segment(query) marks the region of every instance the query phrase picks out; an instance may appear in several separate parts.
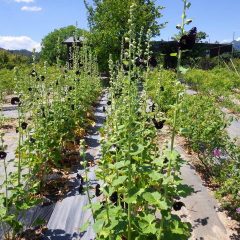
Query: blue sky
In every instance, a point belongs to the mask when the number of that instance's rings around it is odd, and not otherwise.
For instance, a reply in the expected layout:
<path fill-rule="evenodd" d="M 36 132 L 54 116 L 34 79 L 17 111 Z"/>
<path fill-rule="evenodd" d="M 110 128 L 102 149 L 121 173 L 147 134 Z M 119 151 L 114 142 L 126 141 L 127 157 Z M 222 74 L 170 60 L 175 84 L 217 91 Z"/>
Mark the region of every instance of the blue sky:
<path fill-rule="evenodd" d="M 87 17 L 85 8 L 82 0 L 0 0 L 0 46 L 9 49 L 18 49 L 25 48 L 31 50 L 33 47 L 40 48 L 40 43 L 42 38 L 55 29 L 77 23 L 80 28 L 87 29 Z M 192 26 L 196 26 L 200 30 L 207 32 L 212 43 L 217 40 L 221 42 L 226 41 L 230 41 L 234 31 L 236 39 L 240 38 L 240 19 L 239 14 L 240 4 L 240 0 L 192 0 L 192 6 L 188 13 L 189 18 L 193 18 L 193 22 Z M 168 21 L 166 28 L 162 30 L 161 35 L 158 39 L 169 40 L 177 31 L 175 28 L 176 24 L 181 22 L 182 0 L 156 0 L 156 4 L 167 7 L 162 12 L 164 16 L 160 21 Z"/>

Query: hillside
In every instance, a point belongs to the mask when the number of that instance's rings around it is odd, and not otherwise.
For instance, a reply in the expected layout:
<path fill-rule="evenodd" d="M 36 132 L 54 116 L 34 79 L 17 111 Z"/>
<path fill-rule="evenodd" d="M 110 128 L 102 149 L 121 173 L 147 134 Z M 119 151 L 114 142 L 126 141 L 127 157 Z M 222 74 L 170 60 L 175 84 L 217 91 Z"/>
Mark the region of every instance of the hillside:
<path fill-rule="evenodd" d="M 30 61 L 31 63 L 31 58 L 29 54 L 30 52 L 26 50 L 14 51 L 16 50 L 10 51 L 6 50 L 2 48 L 0 48 L 0 69 L 6 68 L 7 69 L 13 69 L 15 66 L 29 63 Z"/>
<path fill-rule="evenodd" d="M 7 51 L 13 54 L 25 56 L 30 57 L 32 56 L 32 52 L 25 49 L 20 49 L 22 50 L 9 50 Z"/>

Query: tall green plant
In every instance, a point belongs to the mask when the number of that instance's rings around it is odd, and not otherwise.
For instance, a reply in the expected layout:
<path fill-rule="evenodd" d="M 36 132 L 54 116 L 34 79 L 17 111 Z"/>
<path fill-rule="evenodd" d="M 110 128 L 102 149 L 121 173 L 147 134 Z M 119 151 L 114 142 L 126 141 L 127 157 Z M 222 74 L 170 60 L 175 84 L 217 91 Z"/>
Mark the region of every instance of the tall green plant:
<path fill-rule="evenodd" d="M 128 34 L 125 40 L 128 46 L 124 48 L 123 61 L 124 67 L 115 68 L 112 60 L 110 60 L 110 67 L 111 79 L 110 83 L 106 125 L 103 130 L 102 151 L 102 157 L 99 163 L 99 168 L 96 173 L 98 178 L 103 183 L 100 189 L 102 193 L 101 199 L 104 201 L 93 204 L 95 222 L 93 226 L 98 239 L 147 239 L 151 238 L 156 239 L 186 239 L 190 236 L 189 229 L 189 224 L 181 222 L 180 218 L 171 211 L 177 204 L 176 196 L 181 196 L 181 191 L 186 193 L 186 188 L 179 182 L 179 171 L 181 163 L 178 153 L 167 148 L 161 145 L 162 154 L 156 141 L 159 127 L 151 123 L 155 113 L 147 112 L 148 100 L 144 91 L 140 91 L 143 77 L 139 68 L 135 63 L 135 59 L 139 52 L 136 35 L 134 22 L 136 7 L 133 5 L 130 10 L 129 29 Z M 145 60 L 146 64 L 150 58 L 151 51 L 146 46 Z M 150 65 L 147 71 L 147 77 L 150 70 Z"/>

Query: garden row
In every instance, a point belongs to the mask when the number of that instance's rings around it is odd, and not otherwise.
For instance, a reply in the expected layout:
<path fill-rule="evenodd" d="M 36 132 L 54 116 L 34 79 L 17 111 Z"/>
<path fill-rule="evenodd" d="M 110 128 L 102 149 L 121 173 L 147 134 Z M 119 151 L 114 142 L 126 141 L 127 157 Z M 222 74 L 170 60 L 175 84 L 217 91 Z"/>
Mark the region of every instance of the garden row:
<path fill-rule="evenodd" d="M 111 78 L 110 82 L 107 118 L 105 126 L 102 131 L 102 140 L 101 144 L 102 156 L 96 174 L 101 184 L 96 185 L 96 196 L 100 197 L 101 201 L 96 203 L 90 200 L 89 206 L 92 210 L 94 221 L 93 228 L 98 239 L 162 239 L 188 239 L 190 235 L 190 224 L 182 221 L 177 213 L 184 205 L 179 198 L 186 196 L 189 190 L 180 180 L 180 168 L 184 161 L 174 148 L 176 121 L 171 130 L 172 136 L 168 144 L 158 142 L 157 137 L 161 132 L 166 119 L 161 112 L 156 112 L 155 105 L 149 106 L 149 98 L 145 90 L 145 80 L 150 79 L 151 69 L 155 65 L 151 60 L 150 44 L 151 32 L 149 31 L 144 42 L 141 33 L 137 40 L 134 24 L 134 5 L 130 9 L 129 30 L 122 46 L 121 61 L 115 64 L 110 58 L 109 65 Z M 176 100 L 172 105 L 172 110 L 176 113 L 179 106 Z M 189 6 L 188 2 L 184 1 L 184 12 Z M 174 116 L 169 116 L 168 120 L 174 122 Z"/>
<path fill-rule="evenodd" d="M 93 228 L 98 239 L 188 239 L 190 235 L 191 224 L 182 221 L 180 217 L 175 213 L 185 206 L 179 199 L 189 194 L 190 189 L 182 184 L 180 176 L 180 168 L 184 162 L 174 148 L 176 133 L 180 133 L 186 138 L 188 147 L 197 153 L 208 179 L 215 181 L 218 185 L 218 194 L 223 197 L 224 202 L 238 218 L 239 197 L 238 186 L 239 180 L 238 171 L 239 149 L 229 138 L 225 130 L 228 123 L 216 102 L 216 97 L 203 94 L 191 96 L 185 94 L 185 87 L 180 83 L 181 71 L 181 56 L 185 50 L 189 49 L 192 41 L 183 41 L 179 46 L 177 72 L 162 70 L 150 70 L 155 65 L 151 61 L 151 55 L 149 41 L 151 33 L 149 31 L 146 42 L 141 41 L 141 34 L 138 40 L 134 31 L 134 6 L 130 10 L 131 16 L 129 23 L 130 28 L 123 45 L 121 59 L 115 66 L 110 58 L 110 72 L 111 76 L 106 127 L 102 131 L 102 156 L 96 174 L 101 183 L 96 186 L 96 195 L 102 199 L 99 203 L 93 203 L 90 198 L 90 207 L 92 211 L 94 220 Z M 182 24 L 179 28 L 183 36 L 185 32 L 183 27 L 192 21 L 186 19 L 186 10 L 191 6 L 187 1 L 183 1 L 184 5 Z M 170 126 L 170 142 L 159 142 L 165 123 Z M 194 37 L 196 28 L 193 28 L 188 35 L 184 35 L 184 39 Z M 149 104 L 149 97 L 153 103 L 148 112 Z"/>
<path fill-rule="evenodd" d="M 228 108 L 234 112 L 240 114 L 240 103 L 236 104 L 236 100 L 239 99 L 240 77 L 239 73 L 226 68 L 215 68 L 211 70 L 205 71 L 207 70 L 193 69 L 189 70 L 184 77 L 184 82 L 192 89 L 198 92 L 202 92 L 203 94 L 208 95 L 216 99 L 220 106 Z"/>
<path fill-rule="evenodd" d="M 15 155 L 15 171 L 9 171 L 8 166 L 9 162 L 7 148 L 4 142 L 4 123 L 0 127 L 1 131 L 0 150 L 0 164 L 4 166 L 5 174 L 5 181 L 1 187 L 0 204 L 0 217 L 2 237 L 6 239 L 14 239 L 21 236 L 20 233 L 25 230 L 24 223 L 19 220 L 19 215 L 24 216 L 28 210 L 49 198 L 53 200 L 57 200 L 67 191 L 61 183 L 52 181 L 50 176 L 53 174 L 63 175 L 70 166 L 80 162 L 79 156 L 80 140 L 85 136 L 87 127 L 94 124 L 93 111 L 93 106 L 101 92 L 101 86 L 98 75 L 96 60 L 90 49 L 84 45 L 81 51 L 75 46 L 73 57 L 73 69 L 70 70 L 59 66 L 49 68 L 46 63 L 43 67 L 33 64 L 31 70 L 27 75 L 20 73 L 19 69 L 15 68 L 14 83 L 15 95 L 11 100 L 11 105 L 16 105 L 18 112 L 18 121 L 16 132 L 18 135 L 18 146 Z M 31 224 L 40 224 L 36 222 Z"/>
<path fill-rule="evenodd" d="M 226 131 L 227 126 L 230 124 L 225 115 L 219 108 L 215 96 L 209 93 L 210 87 L 205 86 L 208 84 L 212 86 L 218 81 L 209 77 L 213 74 L 199 70 L 191 70 L 187 75 L 183 76 L 186 79 L 195 79 L 198 87 L 202 88 L 200 93 L 196 95 L 190 95 L 185 93 L 185 87 L 176 81 L 176 73 L 172 71 L 162 70 L 153 72 L 149 76 L 146 84 L 148 96 L 155 102 L 156 108 L 167 120 L 170 126 L 173 125 L 172 118 L 173 114 L 173 106 L 176 101 L 177 92 L 182 92 L 180 98 L 180 102 L 178 110 L 178 117 L 176 121 L 177 130 L 180 135 L 184 136 L 187 142 L 187 149 L 196 153 L 200 161 L 198 167 L 200 171 L 204 172 L 205 178 L 217 187 L 216 192 L 224 207 L 228 209 L 235 218 L 239 219 L 238 209 L 240 205 L 240 195 L 238 186 L 240 182 L 239 171 L 240 148 L 229 137 Z M 200 81 L 204 79 L 206 75 L 206 85 Z M 223 91 L 220 86 L 221 95 L 228 90 Z M 218 90 L 212 88 L 212 91 Z M 218 91 L 214 93 L 220 94 Z M 199 78 L 192 78 L 197 76 Z"/>

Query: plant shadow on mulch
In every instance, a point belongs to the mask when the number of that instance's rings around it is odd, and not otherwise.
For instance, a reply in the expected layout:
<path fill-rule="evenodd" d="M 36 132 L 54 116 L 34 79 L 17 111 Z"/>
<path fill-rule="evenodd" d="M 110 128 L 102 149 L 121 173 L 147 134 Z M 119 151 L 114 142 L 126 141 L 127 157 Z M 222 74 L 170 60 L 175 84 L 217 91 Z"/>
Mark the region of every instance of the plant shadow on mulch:
<path fill-rule="evenodd" d="M 76 174 L 80 172 L 85 168 L 79 163 L 83 160 L 79 153 L 79 148 L 74 149 L 74 146 L 73 149 L 65 149 L 62 156 L 61 167 L 57 169 L 53 169 L 51 173 L 47 175 L 48 179 L 42 193 L 41 193 L 45 200 L 42 206 L 49 206 L 65 198 L 74 196 L 79 195 L 79 190 L 80 180 L 76 178 Z M 86 158 L 89 167 L 93 167 L 95 164 L 94 159 L 95 161 L 94 153 L 95 155 L 94 149 L 100 145 L 98 136 L 98 132 L 105 120 L 103 109 L 104 104 L 97 104 L 97 106 L 94 110 L 96 115 L 96 123 L 94 126 L 90 126 L 87 130 L 88 135 L 84 136 L 87 145 Z M 56 240 L 69 240 L 74 238 L 78 239 L 82 237 L 86 233 L 84 232 L 79 235 L 79 233 L 69 234 L 63 230 L 57 229 L 53 230 L 49 230 L 44 228 L 44 232 L 36 234 L 31 229 L 27 229 L 23 234 L 25 234 L 24 238 L 20 239 L 29 240 L 49 240 L 47 239 Z M 96 180 L 89 180 L 90 184 L 92 185 L 96 184 Z M 29 238 L 28 234 L 31 233 Z"/>
<path fill-rule="evenodd" d="M 237 234 L 233 234 L 230 236 L 230 240 L 240 240 L 240 228 L 234 230 L 238 231 L 237 232 Z"/>
<path fill-rule="evenodd" d="M 190 166 L 191 168 L 196 170 L 200 177 L 203 181 L 203 185 L 210 189 L 211 191 L 216 192 L 219 188 L 221 186 L 217 183 L 215 183 L 212 177 L 208 172 L 204 165 L 199 162 L 192 162 L 193 166 L 190 163 Z M 222 207 L 218 208 L 217 211 L 220 212 L 224 212 L 227 216 L 236 221 L 239 223 L 239 217 L 236 213 L 235 208 L 234 210 L 229 207 L 225 207 L 221 204 Z M 230 228 L 237 233 L 230 236 L 230 240 L 240 240 L 240 228 L 239 226 Z M 205 223 L 201 221 L 206 219 L 196 219 L 199 220 L 198 223 L 199 224 Z"/>
<path fill-rule="evenodd" d="M 40 239 L 43 240 L 65 240 L 76 239 L 80 239 L 84 236 L 85 232 L 78 234 L 80 233 L 77 233 L 69 234 L 62 230 L 58 229 L 54 230 L 47 230 L 43 238 Z M 94 239 L 90 239 L 88 240 L 92 240 Z"/>

